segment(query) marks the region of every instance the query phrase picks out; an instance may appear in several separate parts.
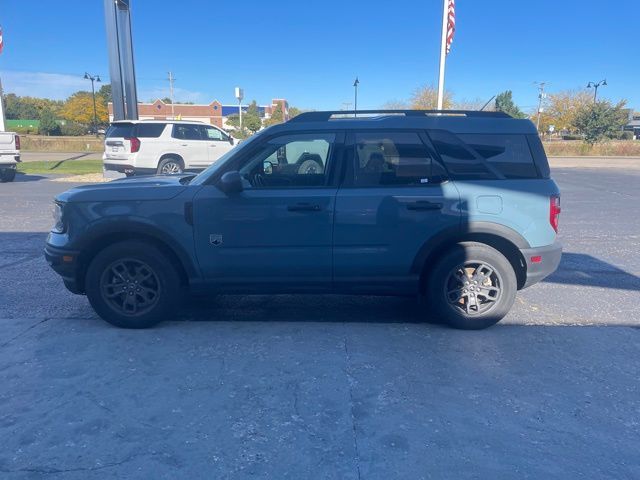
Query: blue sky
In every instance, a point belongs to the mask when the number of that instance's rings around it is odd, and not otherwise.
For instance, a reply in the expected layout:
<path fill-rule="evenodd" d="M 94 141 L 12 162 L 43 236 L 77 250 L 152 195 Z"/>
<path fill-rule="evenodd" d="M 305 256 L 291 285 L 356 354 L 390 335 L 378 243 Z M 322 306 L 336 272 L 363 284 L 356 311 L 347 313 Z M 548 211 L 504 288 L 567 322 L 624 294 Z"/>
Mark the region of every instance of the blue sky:
<path fill-rule="evenodd" d="M 391 100 L 405 100 L 418 85 L 437 83 L 437 76 L 442 0 L 370 0 L 306 2 L 297 1 L 147 0 L 131 0 L 135 56 L 140 101 L 168 95 L 167 70 L 176 76 L 176 100 L 207 103 L 215 98 L 224 103 L 234 103 L 233 87 L 244 86 L 246 97 L 264 104 L 274 98 L 287 98 L 290 104 L 304 108 L 337 109 L 353 98 L 353 79 L 360 76 L 359 108 L 376 108 Z M 447 64 L 447 86 L 459 100 L 487 99 L 496 93 L 511 88 L 517 103 L 527 111 L 537 103 L 534 81 L 548 81 L 548 91 L 583 88 L 589 82 L 606 78 L 609 84 L 598 93 L 611 99 L 626 98 L 634 109 L 640 110 L 640 66 L 637 49 L 640 1 L 620 0 L 615 3 L 571 0 L 457 0 L 457 33 Z M 81 77 L 86 70 L 109 80 L 102 0 L 0 0 L 0 23 L 4 29 L 5 50 L 0 56 L 0 72 L 5 92 L 61 98 L 90 85 Z"/>

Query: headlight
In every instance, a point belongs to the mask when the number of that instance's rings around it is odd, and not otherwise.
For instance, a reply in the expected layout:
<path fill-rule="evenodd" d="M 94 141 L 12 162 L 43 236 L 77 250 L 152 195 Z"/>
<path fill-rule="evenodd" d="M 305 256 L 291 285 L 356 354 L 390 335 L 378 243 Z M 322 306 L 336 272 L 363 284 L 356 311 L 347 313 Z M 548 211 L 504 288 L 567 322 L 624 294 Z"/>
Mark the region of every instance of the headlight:
<path fill-rule="evenodd" d="M 65 227 L 63 216 L 63 204 L 55 203 L 54 202 L 54 206 L 52 214 L 54 220 L 54 224 L 51 231 L 57 233 L 64 233 Z"/>

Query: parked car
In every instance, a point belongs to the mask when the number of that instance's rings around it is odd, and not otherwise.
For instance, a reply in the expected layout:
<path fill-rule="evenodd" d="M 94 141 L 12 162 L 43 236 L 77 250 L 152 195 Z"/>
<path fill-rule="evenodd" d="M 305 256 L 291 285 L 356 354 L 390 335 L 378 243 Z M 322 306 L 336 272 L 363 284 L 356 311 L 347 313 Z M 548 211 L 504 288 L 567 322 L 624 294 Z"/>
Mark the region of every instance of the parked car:
<path fill-rule="evenodd" d="M 11 182 L 15 179 L 17 165 L 20 161 L 20 138 L 16 133 L 10 132 L 0 132 L 0 183 Z"/>
<path fill-rule="evenodd" d="M 71 189 L 55 198 L 56 220 L 45 249 L 45 257 L 72 293 L 86 294 L 95 311 L 105 320 L 120 327 L 146 328 L 175 314 L 184 292 L 255 293 L 341 293 L 416 296 L 424 300 L 426 317 L 442 319 L 457 328 L 480 329 L 495 324 L 509 312 L 517 291 L 541 280 L 558 268 L 562 248 L 556 240 L 561 197 L 533 123 L 498 112 L 409 112 L 359 112 L 363 117 L 345 119 L 344 112 L 308 112 L 256 134 L 200 174 L 134 178 Z"/>
<path fill-rule="evenodd" d="M 236 141 L 223 130 L 217 127 L 200 122 L 182 121 L 144 121 L 123 121 L 113 122 L 105 134 L 105 150 L 103 156 L 104 169 L 108 171 L 116 171 L 130 176 L 138 174 L 178 174 L 187 171 L 201 171 L 232 149 Z"/>

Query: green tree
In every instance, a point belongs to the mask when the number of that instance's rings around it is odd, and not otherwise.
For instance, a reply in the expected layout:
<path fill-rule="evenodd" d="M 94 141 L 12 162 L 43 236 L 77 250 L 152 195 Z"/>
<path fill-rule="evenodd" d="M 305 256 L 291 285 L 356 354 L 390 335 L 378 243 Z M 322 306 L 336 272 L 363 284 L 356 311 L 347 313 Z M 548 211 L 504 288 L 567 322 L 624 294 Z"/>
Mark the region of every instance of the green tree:
<path fill-rule="evenodd" d="M 274 125 L 279 124 L 284 122 L 284 113 L 279 102 L 273 110 L 269 119 L 265 120 L 264 124 L 268 127 Z"/>
<path fill-rule="evenodd" d="M 526 116 L 513 101 L 512 94 L 512 90 L 507 90 L 497 95 L 495 101 L 495 110 L 506 113 L 514 118 L 525 118 Z"/>
<path fill-rule="evenodd" d="M 624 108 L 626 103 L 625 101 L 621 101 L 614 105 L 607 101 L 601 101 L 582 108 L 575 117 L 575 125 L 579 132 L 583 134 L 587 143 L 591 145 L 602 140 L 613 138 L 618 135 L 627 121 L 628 115 Z"/>
<path fill-rule="evenodd" d="M 296 107 L 289 107 L 288 111 L 288 115 L 289 119 L 290 119 L 302 113 L 302 112 L 303 111 Z"/>
<path fill-rule="evenodd" d="M 106 106 L 107 102 L 108 103 L 113 101 L 112 96 L 112 92 L 111 85 L 109 84 L 105 84 L 100 87 L 100 88 L 97 93 L 102 99 Z"/>
<path fill-rule="evenodd" d="M 60 126 L 57 122 L 54 113 L 50 109 L 46 108 L 41 112 L 40 116 L 39 131 L 38 133 L 42 135 L 60 135 L 61 131 Z"/>
<path fill-rule="evenodd" d="M 247 109 L 246 113 L 243 114 L 242 123 L 244 128 L 246 128 L 252 132 L 252 133 L 256 133 L 262 126 L 262 121 L 260 117 L 258 108 L 257 104 L 255 100 L 253 100 Z"/>

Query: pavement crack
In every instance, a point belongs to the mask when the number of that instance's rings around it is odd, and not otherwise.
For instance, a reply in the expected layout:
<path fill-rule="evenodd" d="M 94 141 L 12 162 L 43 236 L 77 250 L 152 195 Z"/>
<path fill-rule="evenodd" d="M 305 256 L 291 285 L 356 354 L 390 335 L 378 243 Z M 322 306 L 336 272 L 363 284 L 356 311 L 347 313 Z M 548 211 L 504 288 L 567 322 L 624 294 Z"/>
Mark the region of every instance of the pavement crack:
<path fill-rule="evenodd" d="M 32 325 L 15 336 L 9 340 L 1 344 L 0 347 L 1 348 L 8 346 L 11 343 L 17 339 L 21 337 L 33 329 L 46 322 L 52 319 L 48 317 Z"/>
<path fill-rule="evenodd" d="M 357 434 L 356 419 L 355 421 L 354 403 L 352 385 L 354 380 L 350 371 L 350 355 L 346 333 L 345 332 L 344 341 L 345 363 L 345 371 L 347 378 L 349 397 L 351 422 L 352 424 L 352 432 L 355 455 L 355 463 L 358 480 L 361 480 L 360 461 L 360 457 Z"/>
<path fill-rule="evenodd" d="M 153 453 L 145 453 L 143 454 L 134 454 L 120 461 L 89 467 L 63 468 L 57 468 L 42 466 L 11 469 L 0 467 L 0 472 L 5 473 L 32 473 L 46 475 L 71 473 L 78 472 L 91 472 L 119 466 L 135 460 L 140 457 L 157 455 Z"/>

